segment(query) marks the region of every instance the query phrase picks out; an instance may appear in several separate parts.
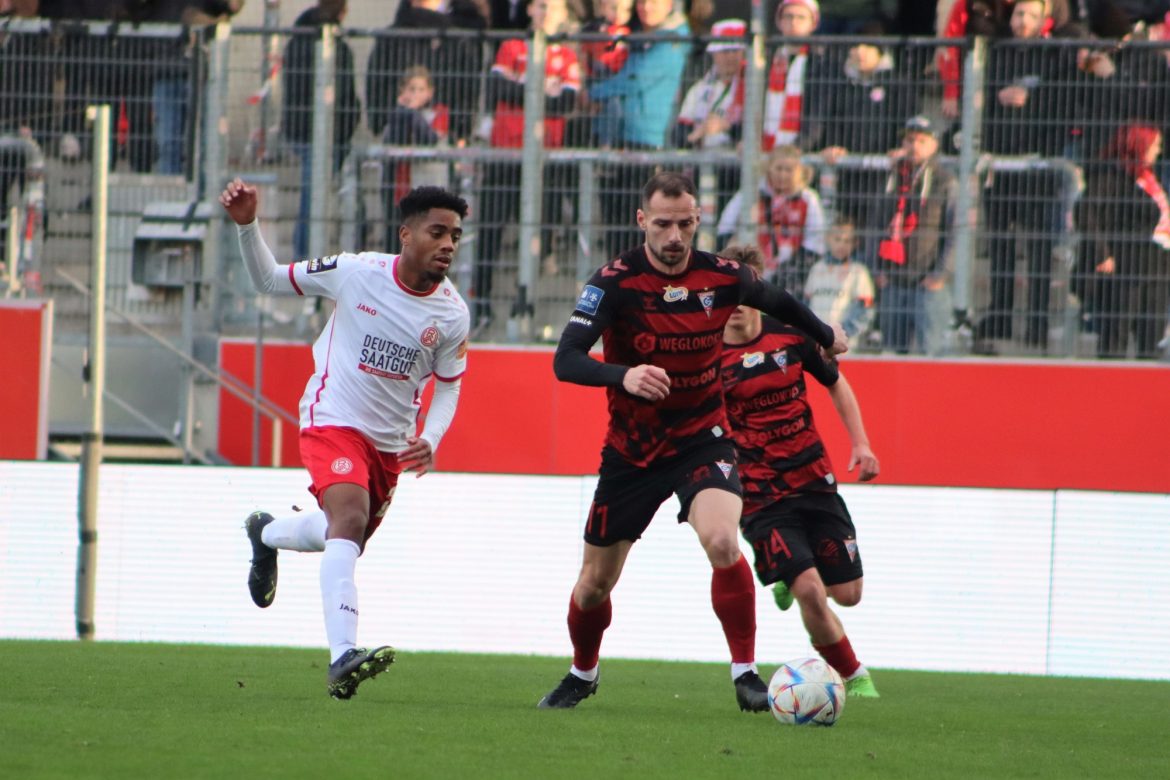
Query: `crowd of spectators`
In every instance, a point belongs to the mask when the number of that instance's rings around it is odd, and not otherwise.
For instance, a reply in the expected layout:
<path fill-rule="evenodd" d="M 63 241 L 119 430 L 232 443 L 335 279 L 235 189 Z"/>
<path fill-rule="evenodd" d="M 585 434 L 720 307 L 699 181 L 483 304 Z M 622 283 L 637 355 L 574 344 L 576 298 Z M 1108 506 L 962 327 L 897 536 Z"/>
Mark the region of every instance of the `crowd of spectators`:
<path fill-rule="evenodd" d="M 848 279 L 855 342 L 900 352 L 944 350 L 937 333 L 968 319 L 945 304 L 953 279 L 954 159 L 962 130 L 963 66 L 969 35 L 987 37 L 979 148 L 993 159 L 978 169 L 984 273 L 974 332 L 975 350 L 991 352 L 1008 340 L 1042 352 L 1048 348 L 1053 282 L 1067 236 L 1078 230 L 1102 253 L 1103 210 L 1084 209 L 1085 199 L 1134 194 L 1117 182 L 1154 180 L 1159 189 L 1137 187 L 1159 226 L 1166 215 L 1157 157 L 1140 180 L 1116 134 L 1149 127 L 1160 139 L 1169 118 L 1170 54 L 1145 42 L 1170 40 L 1170 0 L 939 0 L 937 4 L 854 0 L 770 0 L 765 96 L 759 109 L 763 164 L 755 203 L 741 204 L 739 166 L 717 166 L 713 194 L 719 246 L 731 239 L 746 208 L 772 275 L 826 307 L 832 278 Z M 333 108 L 333 166 L 338 170 L 364 124 L 372 140 L 393 146 L 520 147 L 523 141 L 524 78 L 532 29 L 552 36 L 545 57 L 543 144 L 625 151 L 676 149 L 742 151 L 750 2 L 741 0 L 401 0 L 384 32 L 369 18 L 358 25 L 373 42 L 363 63 L 345 34 L 338 39 Z M 119 143 L 133 170 L 177 174 L 189 163 L 194 77 L 189 36 L 166 42 L 122 36 L 10 35 L 0 25 L 0 131 L 37 135 L 62 155 L 86 154 L 82 106 L 106 95 L 119 104 Z M 1165 250 L 1142 250 L 1139 262 L 1114 249 L 1117 273 L 1086 265 L 1087 249 L 1071 261 L 1071 284 L 1102 355 L 1123 356 L 1132 332 L 1137 355 L 1152 355 L 1167 320 Z M 283 54 L 281 131 L 286 149 L 302 162 L 301 195 L 294 252 L 303 256 L 311 185 L 314 43 L 321 24 L 346 25 L 347 0 L 321 0 L 298 16 Z M 508 264 L 507 229 L 519 216 L 520 170 L 514 162 L 486 161 L 473 172 L 479 230 L 471 277 L 460 280 L 480 327 L 490 323 L 493 273 Z M 177 21 L 193 27 L 238 13 L 244 0 L 0 0 L 0 15 L 61 20 Z M 633 216 L 650 167 L 613 157 L 596 167 L 597 221 L 605 255 L 615 255 L 637 241 Z M 561 245 L 552 227 L 575 218 L 580 206 L 576 166 L 545 166 L 540 257 L 552 268 Z M 384 162 L 381 195 L 387 215 L 400 194 L 418 183 L 456 184 L 450 167 L 411 160 Z M 1091 185 L 1074 209 L 1068 171 L 1075 168 Z M 97 58 L 113 67 L 86 66 Z"/>

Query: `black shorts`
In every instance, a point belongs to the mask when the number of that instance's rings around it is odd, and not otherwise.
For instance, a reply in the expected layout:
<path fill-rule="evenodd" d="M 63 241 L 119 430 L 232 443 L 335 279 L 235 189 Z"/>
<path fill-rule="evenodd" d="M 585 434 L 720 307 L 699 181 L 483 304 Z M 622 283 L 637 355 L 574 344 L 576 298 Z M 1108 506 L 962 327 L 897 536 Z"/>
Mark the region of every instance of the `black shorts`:
<path fill-rule="evenodd" d="M 710 488 L 724 490 L 742 496 L 734 444 L 728 439 L 717 439 L 710 442 L 643 467 L 631 464 L 610 447 L 603 448 L 598 482 L 584 532 L 584 541 L 597 546 L 608 546 L 623 540 L 635 541 L 643 534 L 660 506 L 674 492 L 681 503 L 678 522 L 686 522 L 692 500 L 698 492 Z"/>
<path fill-rule="evenodd" d="M 782 580 L 789 586 L 805 570 L 815 567 L 826 585 L 835 585 L 860 579 L 863 575 L 862 562 L 856 540 L 855 526 L 842 498 L 837 493 L 808 493 L 785 498 L 741 519 L 741 526 L 744 537 L 752 546 L 755 556 L 755 569 L 761 583 L 769 585 Z"/>

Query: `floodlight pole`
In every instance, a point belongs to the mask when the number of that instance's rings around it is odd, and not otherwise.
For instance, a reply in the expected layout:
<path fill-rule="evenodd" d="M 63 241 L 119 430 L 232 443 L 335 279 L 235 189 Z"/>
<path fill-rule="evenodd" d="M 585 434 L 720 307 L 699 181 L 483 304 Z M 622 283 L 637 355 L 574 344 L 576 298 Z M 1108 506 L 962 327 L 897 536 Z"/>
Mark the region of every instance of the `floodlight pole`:
<path fill-rule="evenodd" d="M 87 117 L 93 122 L 91 240 L 91 290 L 88 346 L 83 368 L 83 389 L 90 401 L 89 425 L 82 436 L 78 504 L 79 544 L 77 564 L 75 615 L 78 639 L 93 640 L 97 546 L 98 485 L 104 429 L 103 404 L 106 364 L 105 341 L 106 271 L 106 252 L 108 217 L 108 187 L 111 116 L 110 105 L 104 104 L 87 108 Z"/>

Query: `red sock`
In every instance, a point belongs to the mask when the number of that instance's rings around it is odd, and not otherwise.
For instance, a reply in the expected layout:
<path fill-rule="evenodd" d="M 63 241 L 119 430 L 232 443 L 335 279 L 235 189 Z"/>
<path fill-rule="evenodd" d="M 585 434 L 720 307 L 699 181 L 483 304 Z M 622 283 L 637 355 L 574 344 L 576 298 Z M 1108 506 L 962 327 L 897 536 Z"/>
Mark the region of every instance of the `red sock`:
<path fill-rule="evenodd" d="M 598 665 L 600 647 L 604 631 L 610 625 L 612 614 L 611 600 L 607 597 L 605 601 L 590 610 L 582 610 L 571 597 L 568 615 L 568 625 L 570 637 L 574 650 L 573 663 L 576 668 L 585 671 L 592 669 Z"/>
<path fill-rule="evenodd" d="M 722 625 L 729 647 L 733 663 L 754 663 L 756 624 L 755 587 L 752 571 L 742 554 L 735 564 L 724 568 L 714 568 L 711 583 L 711 599 L 714 610 Z"/>
<path fill-rule="evenodd" d="M 837 642 L 831 645 L 813 646 L 817 651 L 843 678 L 847 678 L 859 669 L 861 665 L 857 659 L 848 637 L 844 636 Z"/>

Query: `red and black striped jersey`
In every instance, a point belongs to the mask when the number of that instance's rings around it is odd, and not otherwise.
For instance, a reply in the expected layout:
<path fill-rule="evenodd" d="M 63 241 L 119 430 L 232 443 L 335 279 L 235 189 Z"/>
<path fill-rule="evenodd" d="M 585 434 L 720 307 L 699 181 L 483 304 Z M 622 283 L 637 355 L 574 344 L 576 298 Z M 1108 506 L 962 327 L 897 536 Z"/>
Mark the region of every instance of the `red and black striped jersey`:
<path fill-rule="evenodd" d="M 762 332 L 746 344 L 724 345 L 721 376 L 732 433 L 739 455 L 739 471 L 744 493 L 744 514 L 753 513 L 786 496 L 800 492 L 836 492 L 836 482 L 829 457 L 815 426 L 807 396 L 805 373 L 810 374 L 825 387 L 835 385 L 839 376 L 836 360 L 824 360 L 813 341 L 799 331 L 764 316 Z"/>
<path fill-rule="evenodd" d="M 770 311 L 805 328 L 827 344 L 832 344 L 833 332 L 803 305 L 779 288 L 760 280 L 751 268 L 706 252 L 692 251 L 685 272 L 669 276 L 653 268 L 642 247 L 627 252 L 597 271 L 585 286 L 561 338 L 555 363 L 558 378 L 583 384 L 607 385 L 609 420 L 606 442 L 631 463 L 642 466 L 728 433 L 728 425 L 719 374 L 723 327 L 736 307 L 743 302 Z M 655 403 L 629 394 L 620 386 L 627 368 L 644 363 L 662 367 L 672 379 L 668 398 Z M 603 343 L 604 365 L 588 357 L 587 352 L 600 336 Z"/>

